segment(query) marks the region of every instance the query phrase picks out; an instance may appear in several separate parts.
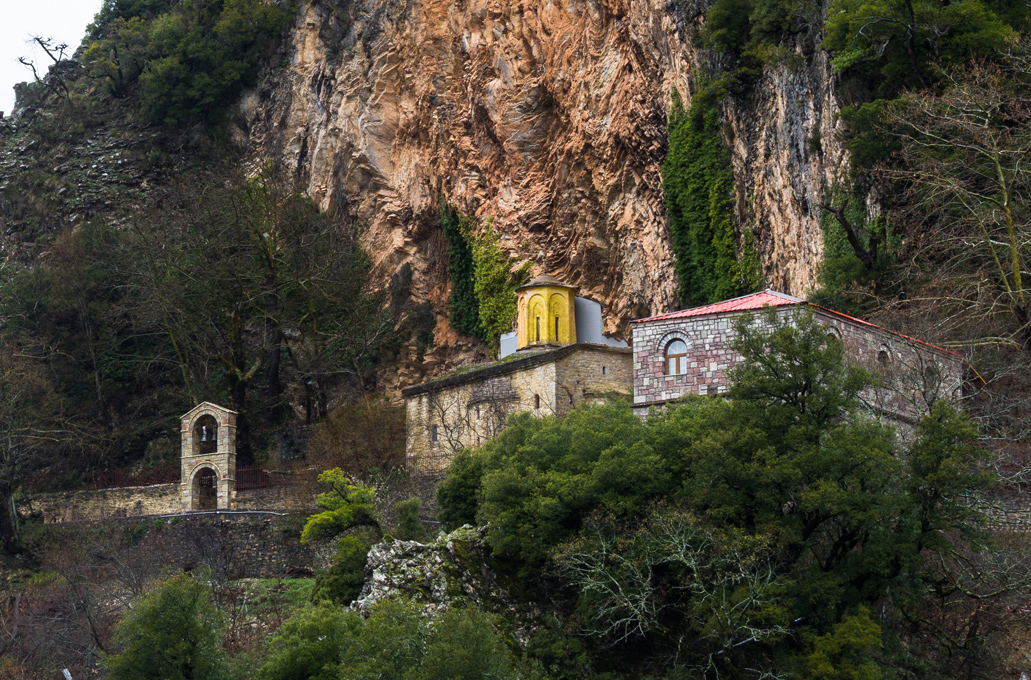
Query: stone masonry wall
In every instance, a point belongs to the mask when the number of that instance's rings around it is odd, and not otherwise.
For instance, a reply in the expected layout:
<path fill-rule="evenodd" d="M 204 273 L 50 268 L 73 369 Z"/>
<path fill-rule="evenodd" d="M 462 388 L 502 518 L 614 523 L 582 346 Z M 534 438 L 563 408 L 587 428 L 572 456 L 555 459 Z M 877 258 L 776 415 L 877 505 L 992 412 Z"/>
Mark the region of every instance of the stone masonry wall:
<path fill-rule="evenodd" d="M 740 314 L 725 313 L 633 324 L 633 373 L 635 410 L 643 415 L 647 408 L 690 394 L 701 395 L 724 393 L 729 387 L 727 373 L 742 357 L 729 347 L 736 337 L 735 323 Z M 894 333 L 821 310 L 816 310 L 817 321 L 830 326 L 843 341 L 849 361 L 878 371 L 884 379 L 884 386 L 864 393 L 864 400 L 875 410 L 911 423 L 926 407 L 927 403 L 939 397 L 958 398 L 962 380 L 962 358 Z M 682 375 L 665 375 L 665 347 L 676 338 L 687 344 L 688 372 Z M 778 309 L 780 315 L 799 313 L 797 307 Z M 760 313 L 754 316 L 756 323 L 766 323 Z"/>
<path fill-rule="evenodd" d="M 96 521 L 105 519 L 176 513 L 180 511 L 179 485 L 173 483 L 146 486 L 33 495 L 19 502 L 19 515 L 25 518 L 40 518 L 46 523 L 63 523 L 83 521 Z"/>
<path fill-rule="evenodd" d="M 629 395 L 632 382 L 631 353 L 628 349 L 584 345 L 554 361 L 514 371 L 508 374 L 445 387 L 406 398 L 407 434 L 407 455 L 409 460 L 421 469 L 444 470 L 457 450 L 469 446 L 478 446 L 501 431 L 509 414 L 524 411 L 538 415 L 564 415 L 572 408 L 586 401 L 597 401 L 613 391 Z M 433 425 L 437 425 L 437 441 L 433 442 Z"/>
<path fill-rule="evenodd" d="M 599 349 L 587 345 L 583 349 L 561 358 L 556 365 L 556 381 L 558 389 L 559 415 L 564 414 L 573 408 L 583 403 L 602 403 L 607 396 L 620 395 L 628 400 L 632 398 L 633 373 L 632 362 L 632 353 L 630 349 L 617 348 Z"/>
<path fill-rule="evenodd" d="M 145 486 L 32 495 L 19 503 L 19 514 L 24 518 L 40 519 L 46 524 L 104 520 L 114 518 L 124 518 L 179 514 L 182 510 L 179 483 Z M 237 493 L 236 509 L 249 511 L 266 510 L 275 512 L 308 514 L 315 511 L 314 492 L 307 498 L 290 485 L 242 490 Z"/>
<path fill-rule="evenodd" d="M 501 431 L 508 414 L 525 411 L 540 415 L 557 412 L 555 377 L 555 362 L 550 362 L 501 376 L 445 387 L 406 398 L 407 459 L 421 469 L 445 469 L 456 452 L 465 447 L 478 445 Z M 437 433 L 435 443 L 432 438 L 434 425 Z M 535 395 L 541 399 L 537 409 Z"/>

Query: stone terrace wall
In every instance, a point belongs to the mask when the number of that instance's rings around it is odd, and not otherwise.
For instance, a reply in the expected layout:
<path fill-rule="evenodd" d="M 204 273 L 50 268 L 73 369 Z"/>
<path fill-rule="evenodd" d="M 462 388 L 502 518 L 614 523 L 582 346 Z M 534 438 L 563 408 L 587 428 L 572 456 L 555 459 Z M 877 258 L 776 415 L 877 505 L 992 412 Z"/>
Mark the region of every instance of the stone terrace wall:
<path fill-rule="evenodd" d="M 19 502 L 19 514 L 24 518 L 42 519 L 46 523 L 64 523 L 82 521 L 96 521 L 105 519 L 176 513 L 180 511 L 179 485 L 174 483 L 147 486 L 42 494 L 29 497 Z"/>
<path fill-rule="evenodd" d="M 133 556 L 126 566 L 140 574 L 156 576 L 166 569 L 184 571 L 206 566 L 222 579 L 307 577 L 329 565 L 336 546 L 336 540 L 300 544 L 300 535 L 305 518 L 264 512 L 241 513 L 237 512 L 202 511 L 197 513 L 161 518 L 121 518 L 86 524 L 64 525 L 54 524 L 33 528 L 34 540 L 58 545 L 66 541 L 88 550 L 88 559 L 106 563 L 112 553 L 129 550 Z"/>
<path fill-rule="evenodd" d="M 48 524 L 176 514 L 182 513 L 179 483 L 169 483 L 147 486 L 65 492 L 31 496 L 19 502 L 18 512 L 25 519 L 39 519 Z M 306 497 L 297 487 L 286 485 L 264 488 L 241 490 L 237 492 L 235 510 L 266 510 L 285 513 L 309 514 L 316 510 L 314 499 L 319 490 L 314 488 Z"/>

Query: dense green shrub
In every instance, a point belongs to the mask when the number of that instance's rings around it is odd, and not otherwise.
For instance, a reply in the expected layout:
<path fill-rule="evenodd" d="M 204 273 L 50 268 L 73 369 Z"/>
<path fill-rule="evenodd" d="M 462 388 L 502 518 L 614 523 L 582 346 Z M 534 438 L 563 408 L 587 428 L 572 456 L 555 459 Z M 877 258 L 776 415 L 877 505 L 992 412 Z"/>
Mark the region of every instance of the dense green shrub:
<path fill-rule="evenodd" d="M 172 127 L 203 122 L 211 124 L 220 121 L 226 107 L 255 76 L 258 63 L 279 37 L 287 18 L 287 13 L 276 4 L 257 0 L 183 0 L 175 4 L 164 0 L 108 0 L 88 31 L 93 40 L 84 54 L 87 70 L 92 76 L 109 79 L 113 95 L 124 96 L 138 78 L 140 108 L 145 117 Z"/>
<path fill-rule="evenodd" d="M 877 669 L 880 632 L 863 613 L 863 607 L 883 606 L 885 598 L 917 618 L 936 587 L 940 556 L 978 548 L 979 512 L 962 501 L 965 491 L 985 488 L 990 482 L 971 422 L 944 400 L 933 405 L 906 451 L 901 451 L 892 429 L 862 410 L 860 394 L 871 386 L 872 374 L 846 363 L 843 344 L 807 313 L 781 320 L 771 313 L 762 326 L 741 318 L 735 347 L 746 359 L 733 371 L 730 400 L 693 397 L 641 422 L 625 404 L 578 409 L 564 419 L 515 416 L 505 431 L 479 448 L 460 452 L 439 491 L 440 516 L 452 525 L 474 514 L 478 524 L 489 524 L 487 539 L 499 568 L 517 573 L 531 590 L 574 593 L 578 625 L 585 638 L 632 655 L 643 646 L 658 658 L 678 658 L 684 665 L 712 663 L 728 676 L 745 667 L 827 675 L 865 655 L 874 655 L 865 672 Z"/>
<path fill-rule="evenodd" d="M 269 639 L 267 661 L 261 669 L 259 676 L 263 680 L 337 680 L 339 676 L 337 669 L 347 648 L 345 643 L 355 635 L 362 625 L 360 616 L 329 603 L 323 603 L 317 606 L 301 610 L 286 621 L 275 636 Z"/>
<path fill-rule="evenodd" d="M 401 598 L 391 598 L 376 604 L 366 620 L 354 613 L 344 613 L 325 607 L 299 613 L 286 623 L 279 635 L 270 642 L 270 656 L 260 675 L 265 680 L 318 680 L 333 678 L 391 680 L 502 680 L 541 677 L 533 666 L 520 663 L 507 644 L 497 618 L 471 606 L 454 605 L 431 618 L 425 617 L 421 606 Z"/>
<path fill-rule="evenodd" d="M 668 124 L 669 152 L 662 166 L 663 189 L 668 215 L 681 304 L 687 306 L 700 305 L 734 297 L 758 288 L 758 267 L 747 236 L 739 240 L 734 224 L 732 166 L 723 138 L 718 107 L 699 99 L 685 112 L 678 93 L 674 92 Z"/>
<path fill-rule="evenodd" d="M 345 536 L 339 540 L 332 564 L 329 568 L 316 576 L 315 583 L 311 598 L 314 603 L 326 601 L 336 605 L 348 605 L 360 595 L 365 579 L 365 569 L 368 553 L 373 544 L 374 538 L 365 532 L 357 536 Z"/>
<path fill-rule="evenodd" d="M 172 680 L 220 680 L 226 676 L 225 660 L 220 647 L 221 619 L 210 599 L 208 586 L 203 580 L 184 573 L 164 582 L 138 601 L 116 627 L 115 638 L 124 649 L 121 653 L 104 659 L 111 680 L 147 680 L 153 678 Z"/>
<path fill-rule="evenodd" d="M 397 525 L 393 536 L 400 540 L 408 540 L 422 541 L 426 539 L 428 532 L 419 515 L 421 508 L 421 501 L 418 497 L 399 502 L 394 506 L 397 519 Z"/>
<path fill-rule="evenodd" d="M 175 12 L 161 15 L 154 20 L 149 34 L 150 60 L 140 77 L 142 87 L 140 97 L 142 113 L 151 119 L 173 125 L 213 120 L 253 77 L 258 61 L 278 36 L 287 16 L 276 5 L 257 0 L 182 0 Z"/>

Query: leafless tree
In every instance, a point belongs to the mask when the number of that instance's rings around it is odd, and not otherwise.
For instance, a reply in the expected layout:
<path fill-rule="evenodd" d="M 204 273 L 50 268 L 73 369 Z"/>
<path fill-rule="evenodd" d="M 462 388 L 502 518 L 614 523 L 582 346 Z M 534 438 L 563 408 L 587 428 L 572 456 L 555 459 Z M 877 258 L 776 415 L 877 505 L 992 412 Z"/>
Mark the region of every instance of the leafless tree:
<path fill-rule="evenodd" d="M 71 99 L 69 90 L 65 81 L 57 69 L 53 68 L 65 59 L 65 53 L 68 48 L 67 43 L 58 43 L 49 37 L 33 35 L 28 42 L 41 48 L 53 63 L 48 73 L 41 75 L 33 61 L 25 57 L 19 57 L 18 61 L 31 70 L 34 80 L 53 94 L 64 99 L 70 103 Z"/>
<path fill-rule="evenodd" d="M 944 88 L 939 92 L 909 92 L 888 108 L 886 132 L 896 136 L 901 150 L 878 174 L 898 190 L 888 213 L 902 228 L 905 238 L 899 275 L 906 284 L 905 298 L 887 302 L 886 316 L 897 315 L 929 338 L 962 349 L 976 374 L 970 384 L 978 389 L 972 405 L 987 431 L 1010 440 L 1026 437 L 1031 389 L 1026 368 L 1031 352 L 1031 292 L 1027 278 L 1031 260 L 1031 146 L 1031 83 L 1020 65 L 1027 57 L 1027 43 L 1001 64 L 978 63 L 943 74 Z"/>
<path fill-rule="evenodd" d="M 18 539 L 20 531 L 15 494 L 27 473 L 42 468 L 58 447 L 83 436 L 62 419 L 60 402 L 56 397 L 51 383 L 45 371 L 46 348 L 19 344 L 0 334 L 0 501 L 4 505 L 0 515 L 0 535 L 8 549 Z"/>
<path fill-rule="evenodd" d="M 669 607 L 686 612 L 694 630 L 680 630 L 673 642 L 677 658 L 670 661 L 683 666 L 688 652 L 706 659 L 695 669 L 704 677 L 718 677 L 720 664 L 733 650 L 782 637 L 789 632 L 783 624 L 765 619 L 764 611 L 777 604 L 784 580 L 761 541 L 737 545 L 718 544 L 688 513 L 660 509 L 637 531 L 629 535 L 600 523 L 588 537 L 568 546 L 558 560 L 561 568 L 570 582 L 590 599 L 592 606 L 585 625 L 589 633 L 615 643 L 653 633 L 668 637 L 671 631 L 663 624 L 663 613 Z M 672 572 L 685 574 L 673 584 L 658 575 Z M 773 671 L 768 668 L 753 671 L 758 678 Z"/>

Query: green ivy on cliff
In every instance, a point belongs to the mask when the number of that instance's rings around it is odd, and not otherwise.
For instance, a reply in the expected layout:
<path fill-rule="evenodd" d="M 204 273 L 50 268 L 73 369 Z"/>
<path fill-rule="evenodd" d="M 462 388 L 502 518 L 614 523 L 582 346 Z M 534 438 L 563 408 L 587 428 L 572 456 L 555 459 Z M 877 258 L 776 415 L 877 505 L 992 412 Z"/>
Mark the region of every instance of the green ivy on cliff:
<path fill-rule="evenodd" d="M 680 303 L 687 306 L 707 304 L 750 292 L 759 286 L 758 265 L 749 240 L 744 239 L 740 248 L 733 217 L 733 177 L 729 154 L 723 141 L 718 108 L 701 100 L 693 102 L 689 110 L 684 109 L 679 95 L 675 90 L 668 124 L 669 146 L 668 156 L 662 166 L 663 191 L 670 222 L 671 238 L 679 287 Z"/>
<path fill-rule="evenodd" d="M 448 305 L 451 326 L 460 333 L 478 338 L 488 344 L 491 353 L 496 355 L 500 336 L 510 330 L 517 311 L 515 289 L 529 279 L 530 263 L 514 268 L 515 260 L 501 249 L 499 236 L 490 224 L 477 236 L 475 219 L 462 214 L 440 197 L 440 225 L 448 244 L 449 262 L 449 276 L 453 286 Z"/>
<path fill-rule="evenodd" d="M 513 270 L 514 260 L 500 246 L 500 240 L 490 223 L 473 242 L 474 272 L 474 284 L 479 310 L 479 321 L 491 354 L 498 355 L 500 335 L 510 331 L 517 312 L 517 298 L 514 290 L 529 280 L 531 264 L 528 262 Z"/>
<path fill-rule="evenodd" d="M 475 286 L 475 266 L 472 246 L 469 239 L 476 222 L 471 218 L 462 215 L 456 207 L 450 205 L 441 196 L 439 222 L 448 246 L 449 263 L 448 268 L 452 289 L 448 304 L 449 320 L 452 327 L 459 333 L 484 339 L 484 333 L 480 321 L 479 307 Z"/>

